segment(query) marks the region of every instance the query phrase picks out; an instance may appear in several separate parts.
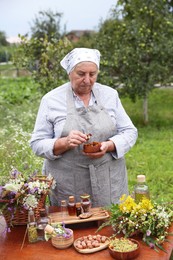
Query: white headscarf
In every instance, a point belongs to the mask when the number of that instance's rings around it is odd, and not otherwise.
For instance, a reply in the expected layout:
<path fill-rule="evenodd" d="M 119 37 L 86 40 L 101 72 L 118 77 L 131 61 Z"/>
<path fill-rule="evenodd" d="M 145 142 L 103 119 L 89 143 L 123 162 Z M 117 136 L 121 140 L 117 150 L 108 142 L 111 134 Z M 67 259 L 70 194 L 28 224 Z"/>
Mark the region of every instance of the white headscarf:
<path fill-rule="evenodd" d="M 81 62 L 88 61 L 92 62 L 96 64 L 99 70 L 100 60 L 100 53 L 97 49 L 81 48 L 75 48 L 70 52 L 62 59 L 60 63 L 61 65 L 67 72 L 69 74 L 74 67 L 79 63 Z"/>

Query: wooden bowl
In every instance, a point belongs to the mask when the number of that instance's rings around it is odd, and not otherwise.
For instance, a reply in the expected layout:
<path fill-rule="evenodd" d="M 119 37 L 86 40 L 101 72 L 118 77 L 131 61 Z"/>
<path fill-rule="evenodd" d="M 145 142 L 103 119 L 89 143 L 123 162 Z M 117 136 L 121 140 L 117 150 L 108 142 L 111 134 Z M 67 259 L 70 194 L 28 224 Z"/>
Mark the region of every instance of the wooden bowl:
<path fill-rule="evenodd" d="M 83 145 L 83 151 L 86 153 L 95 153 L 100 151 L 101 143 L 99 142 L 91 142 L 93 143 L 88 143 Z"/>
<path fill-rule="evenodd" d="M 110 244 L 108 248 L 110 254 L 114 259 L 121 260 L 127 260 L 134 259 L 139 255 L 140 251 L 140 245 L 138 241 L 134 239 L 129 239 L 131 242 L 132 240 L 132 242 L 137 244 L 137 248 L 131 251 L 125 252 L 123 252 L 117 251 L 110 247 Z"/>
<path fill-rule="evenodd" d="M 73 244 L 74 240 L 73 230 L 69 229 L 71 231 L 72 235 L 69 237 L 68 238 L 61 236 L 52 237 L 51 240 L 53 246 L 59 249 L 64 249 L 69 247 Z"/>

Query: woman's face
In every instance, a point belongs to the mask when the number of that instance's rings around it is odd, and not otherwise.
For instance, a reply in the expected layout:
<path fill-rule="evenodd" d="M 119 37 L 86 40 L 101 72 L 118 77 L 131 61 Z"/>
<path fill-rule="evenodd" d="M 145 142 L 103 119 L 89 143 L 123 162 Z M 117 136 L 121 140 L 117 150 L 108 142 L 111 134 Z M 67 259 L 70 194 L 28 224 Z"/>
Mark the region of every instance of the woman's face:
<path fill-rule="evenodd" d="M 92 62 L 82 62 L 78 64 L 77 64 L 74 69 L 70 72 L 69 77 L 73 89 L 76 94 L 81 95 L 90 93 L 93 86 L 97 79 L 98 72 L 98 68 L 96 64 Z"/>

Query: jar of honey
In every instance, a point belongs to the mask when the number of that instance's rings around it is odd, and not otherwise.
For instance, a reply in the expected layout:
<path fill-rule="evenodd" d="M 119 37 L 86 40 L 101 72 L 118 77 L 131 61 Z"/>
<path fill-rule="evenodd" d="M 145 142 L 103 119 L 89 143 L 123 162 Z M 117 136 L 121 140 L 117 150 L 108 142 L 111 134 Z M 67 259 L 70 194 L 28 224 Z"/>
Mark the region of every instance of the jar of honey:
<path fill-rule="evenodd" d="M 81 203 L 82 209 L 84 213 L 89 212 L 90 212 L 91 204 L 90 195 L 88 194 L 83 194 L 79 197 L 81 198 Z"/>

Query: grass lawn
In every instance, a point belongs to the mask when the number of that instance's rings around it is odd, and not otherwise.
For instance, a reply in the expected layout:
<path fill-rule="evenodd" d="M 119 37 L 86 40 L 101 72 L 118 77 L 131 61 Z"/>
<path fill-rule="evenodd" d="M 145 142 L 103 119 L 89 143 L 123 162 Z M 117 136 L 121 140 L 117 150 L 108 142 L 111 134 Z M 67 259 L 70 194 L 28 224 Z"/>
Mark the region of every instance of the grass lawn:
<path fill-rule="evenodd" d="M 143 126 L 142 119 L 142 102 L 143 101 L 139 100 L 135 103 L 131 103 L 130 99 L 123 99 L 122 97 L 122 102 L 128 113 L 137 127 L 138 129 L 138 139 L 136 144 L 126 156 L 127 165 L 129 180 L 129 188 L 131 193 L 135 184 L 137 174 L 145 174 L 150 190 L 151 197 L 159 201 L 173 201 L 173 149 L 172 151 L 173 143 L 173 89 L 168 88 L 166 89 L 156 89 L 150 94 L 149 99 L 149 120 L 150 122 L 148 126 Z"/>
<path fill-rule="evenodd" d="M 139 136 L 136 144 L 126 155 L 127 166 L 130 192 L 132 192 L 136 181 L 137 174 L 145 174 L 150 190 L 151 197 L 158 201 L 173 201 L 173 128 L 173 89 L 156 89 L 150 94 L 149 101 L 149 118 L 150 122 L 148 126 L 143 126 L 142 119 L 142 101 L 138 99 L 136 103 L 132 103 L 128 98 L 121 98 L 122 102 L 127 112 L 138 129 Z M 6 80 L 0 81 L 0 108 L 2 112 L 0 114 L 1 125 L 0 132 L 0 172 L 1 170 L 0 183 L 2 184 L 13 166 L 26 174 L 36 171 L 41 172 L 43 159 L 36 157 L 31 150 L 28 143 L 34 124 L 38 107 L 40 101 L 40 97 L 38 93 L 34 93 L 34 89 L 31 81 L 25 79 L 25 82 L 20 93 L 20 82 L 13 80 L 13 82 Z M 8 99 L 6 93 L 11 93 L 10 88 L 14 94 Z M 17 94 L 18 100 L 15 95 L 15 90 Z"/>

